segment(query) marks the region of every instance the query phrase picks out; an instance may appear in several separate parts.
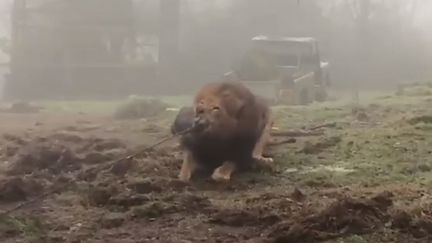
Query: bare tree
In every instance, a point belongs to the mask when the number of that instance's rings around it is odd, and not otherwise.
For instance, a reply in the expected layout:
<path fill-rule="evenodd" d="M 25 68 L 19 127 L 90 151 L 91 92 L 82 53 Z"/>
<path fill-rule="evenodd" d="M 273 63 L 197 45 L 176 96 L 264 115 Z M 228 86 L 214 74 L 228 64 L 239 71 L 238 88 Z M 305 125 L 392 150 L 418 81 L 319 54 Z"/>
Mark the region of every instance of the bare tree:
<path fill-rule="evenodd" d="M 8 53 L 9 51 L 10 29 L 10 16 L 13 0 L 5 0 L 0 3 L 0 51 L 3 51 L 4 53 Z"/>

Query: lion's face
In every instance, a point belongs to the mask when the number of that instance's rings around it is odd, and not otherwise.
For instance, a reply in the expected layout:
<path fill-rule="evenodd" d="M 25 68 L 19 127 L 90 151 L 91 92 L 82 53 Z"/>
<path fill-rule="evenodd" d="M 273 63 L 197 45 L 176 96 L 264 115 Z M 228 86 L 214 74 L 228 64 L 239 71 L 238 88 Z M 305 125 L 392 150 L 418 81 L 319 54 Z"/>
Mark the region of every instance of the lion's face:
<path fill-rule="evenodd" d="M 201 135 L 216 137 L 225 137 L 230 135 L 236 128 L 237 120 L 230 116 L 227 110 L 227 108 L 224 102 L 222 102 L 221 98 L 212 96 L 214 97 L 208 97 L 202 98 L 196 101 L 195 110 L 195 117 L 194 124 Z"/>

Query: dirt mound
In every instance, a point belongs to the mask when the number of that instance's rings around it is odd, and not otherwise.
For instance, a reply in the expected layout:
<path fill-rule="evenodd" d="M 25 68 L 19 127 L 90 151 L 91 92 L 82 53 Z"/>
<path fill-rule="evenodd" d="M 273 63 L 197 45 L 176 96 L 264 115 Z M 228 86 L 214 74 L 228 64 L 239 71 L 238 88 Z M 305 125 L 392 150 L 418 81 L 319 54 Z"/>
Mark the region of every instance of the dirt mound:
<path fill-rule="evenodd" d="M 0 180 L 0 202 L 11 202 L 22 201 L 28 199 L 29 197 L 37 195 L 43 192 L 44 186 L 38 180 L 16 177 L 11 177 L 9 178 L 5 178 Z"/>
<path fill-rule="evenodd" d="M 274 214 L 270 211 L 262 211 L 242 210 L 236 209 L 238 210 L 222 210 L 213 215 L 209 222 L 221 225 L 237 227 L 252 226 L 269 226 L 274 224 L 280 221 L 281 219 L 279 216 Z"/>
<path fill-rule="evenodd" d="M 44 108 L 40 106 L 33 105 L 27 102 L 14 102 L 16 103 L 12 103 L 8 108 L 4 108 L 0 109 L 0 112 L 11 113 L 37 113 L 39 112 Z"/>
<path fill-rule="evenodd" d="M 137 171 L 142 175 L 147 175 L 150 177 L 155 177 L 155 176 L 167 178 L 177 178 L 178 172 L 180 170 L 181 162 L 181 158 L 176 157 L 171 150 L 167 149 L 163 149 L 155 151 L 154 150 L 144 154 L 137 158 L 139 161 Z"/>
<path fill-rule="evenodd" d="M 178 203 L 186 198 L 185 195 L 178 195 L 183 192 L 190 186 L 174 179 L 169 179 L 155 177 L 137 180 L 134 176 L 130 175 L 120 183 L 113 183 L 117 180 L 115 176 L 106 178 L 103 182 L 99 180 L 95 186 L 90 184 L 83 198 L 86 204 L 98 207 L 113 206 L 120 207 L 127 211 L 131 207 L 142 205 L 147 202 L 157 200 L 162 196 L 164 202 L 174 202 Z M 183 204 L 193 206 L 194 200 L 190 200 Z M 173 195 L 177 197 L 175 199 Z"/>
<path fill-rule="evenodd" d="M 75 155 L 69 148 L 62 145 L 48 144 L 31 144 L 21 149 L 17 156 L 15 161 L 11 165 L 10 169 L 8 170 L 8 174 L 13 175 L 24 174 L 28 174 L 32 173 L 36 171 L 48 169 L 50 173 L 54 173 L 65 172 L 77 170 L 81 168 L 80 164 L 75 162 L 80 161 Z"/>
<path fill-rule="evenodd" d="M 156 218 L 161 217 L 164 215 L 178 213 L 186 214 L 187 213 L 202 213 L 206 211 L 206 210 L 210 210 L 211 204 L 208 198 L 201 196 L 194 195 L 189 193 L 184 193 L 180 194 L 173 194 L 169 196 L 163 197 L 156 200 L 151 200 L 141 206 L 133 207 L 131 211 L 134 218 Z"/>
<path fill-rule="evenodd" d="M 419 123 L 424 123 L 428 124 L 432 123 L 432 116 L 430 115 L 424 115 L 420 116 L 417 116 L 409 119 L 407 122 L 412 125 L 415 125 Z"/>
<path fill-rule="evenodd" d="M 118 140 L 114 139 L 86 138 L 76 134 L 64 133 L 56 133 L 47 137 L 37 137 L 31 140 L 18 139 L 23 141 L 21 146 L 14 146 L 10 145 L 6 148 L 11 148 L 7 155 L 12 157 L 10 167 L 7 172 L 9 175 L 30 174 L 37 171 L 48 170 L 49 173 L 54 174 L 76 171 L 82 168 L 84 163 L 90 165 L 101 163 L 108 162 L 125 152 L 126 148 L 125 144 Z M 15 144 L 17 139 L 12 139 Z"/>
<path fill-rule="evenodd" d="M 19 136 L 18 136 L 11 134 L 6 133 L 6 134 L 3 135 L 3 139 L 9 142 L 13 143 L 17 145 L 24 145 L 28 142 L 25 139 Z"/>
<path fill-rule="evenodd" d="M 8 140 L 7 144 L 4 148 L 13 148 L 13 151 L 9 149 L 4 151 L 8 162 L 3 165 L 0 177 L 0 202 L 12 202 L 28 200 L 45 192 L 51 191 L 54 186 L 61 184 L 65 182 L 69 184 L 81 183 L 95 180 L 97 175 L 101 172 L 94 166 L 102 165 L 112 161 L 116 158 L 125 153 L 126 145 L 120 141 L 115 139 L 87 138 L 81 136 L 77 134 L 65 133 L 55 133 L 49 136 L 39 137 L 31 139 L 26 139 L 19 137 L 11 136 L 7 136 Z"/>
<path fill-rule="evenodd" d="M 395 94 L 398 96 L 412 96 L 410 97 L 417 96 L 431 96 L 432 94 L 432 83 L 413 83 L 415 84 L 410 84 L 400 85 L 397 90 Z"/>
<path fill-rule="evenodd" d="M 383 227 L 389 218 L 387 211 L 392 204 L 391 193 L 385 193 L 369 199 L 361 199 L 347 198 L 338 201 L 330 205 L 320 212 L 310 215 L 301 215 L 295 218 L 292 218 L 277 225 L 272 230 L 269 236 L 275 238 L 274 242 L 282 243 L 299 242 L 311 242 L 322 241 L 340 237 L 345 235 L 360 234 L 365 234 Z"/>
<path fill-rule="evenodd" d="M 391 215 L 392 220 L 391 221 L 391 226 L 393 229 L 397 229 L 410 234 L 417 238 L 425 238 L 429 237 L 432 233 L 432 217 L 426 212 L 422 209 L 419 210 L 422 212 L 420 215 L 416 215 L 415 213 L 399 209 L 394 211 Z"/>

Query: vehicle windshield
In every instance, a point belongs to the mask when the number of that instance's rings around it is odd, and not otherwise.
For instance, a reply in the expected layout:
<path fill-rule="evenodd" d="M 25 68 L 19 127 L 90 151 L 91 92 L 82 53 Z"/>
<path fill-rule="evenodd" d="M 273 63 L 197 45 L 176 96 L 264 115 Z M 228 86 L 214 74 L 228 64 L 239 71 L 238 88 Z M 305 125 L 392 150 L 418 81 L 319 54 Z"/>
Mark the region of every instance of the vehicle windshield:
<path fill-rule="evenodd" d="M 309 43 L 297 42 L 268 42 L 263 41 L 263 42 L 255 42 L 255 48 L 261 51 L 266 53 L 273 61 L 275 65 L 280 66 L 298 66 L 305 62 L 309 62 L 313 54 L 313 47 Z"/>
<path fill-rule="evenodd" d="M 299 64 L 300 59 L 298 55 L 292 54 L 275 54 L 274 57 L 276 61 L 276 65 L 281 66 L 298 66 Z"/>

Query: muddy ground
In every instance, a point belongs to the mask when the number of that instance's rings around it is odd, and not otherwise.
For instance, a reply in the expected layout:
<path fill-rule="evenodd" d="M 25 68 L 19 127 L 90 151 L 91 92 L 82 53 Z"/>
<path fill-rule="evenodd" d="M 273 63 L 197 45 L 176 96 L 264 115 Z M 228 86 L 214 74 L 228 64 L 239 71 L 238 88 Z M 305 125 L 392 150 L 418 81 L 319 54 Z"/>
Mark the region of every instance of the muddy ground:
<path fill-rule="evenodd" d="M 115 243 L 152 242 L 276 242 L 280 243 L 337 242 L 357 243 L 372 242 L 432 242 L 432 145 L 432 97 L 427 94 L 399 94 L 389 95 L 362 102 L 361 107 L 338 102 L 332 102 L 306 107 L 275 107 L 279 129 L 300 129 L 331 122 L 336 125 L 321 129 L 322 135 L 299 138 L 296 143 L 272 147 L 269 152 L 275 156 L 276 164 L 273 170 L 258 170 L 236 175 L 228 184 L 218 184 L 203 178 L 196 178 L 189 184 L 181 183 L 176 179 L 181 163 L 181 155 L 172 141 L 129 160 L 120 159 L 141 147 L 155 142 L 167 135 L 175 112 L 166 111 L 154 118 L 147 119 L 117 120 L 106 114 L 97 115 L 80 112 L 41 111 L 33 113 L 0 112 L 0 213 L 47 193 L 46 198 L 6 215 L 0 216 L 0 242 L 111 242 Z"/>

